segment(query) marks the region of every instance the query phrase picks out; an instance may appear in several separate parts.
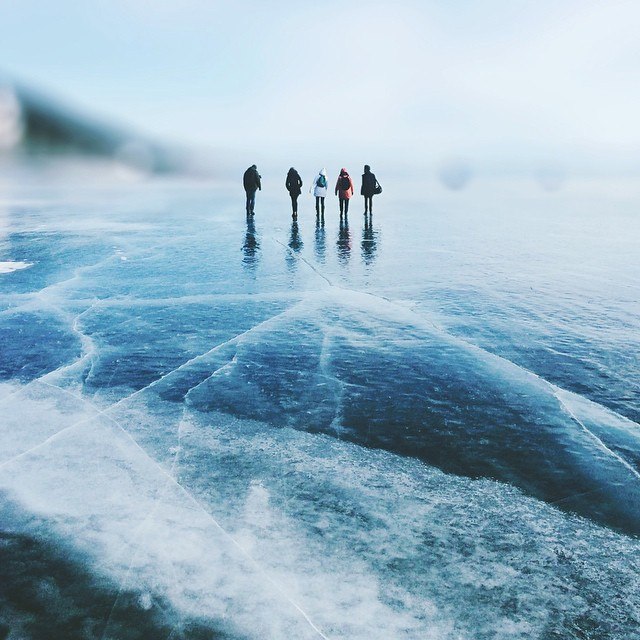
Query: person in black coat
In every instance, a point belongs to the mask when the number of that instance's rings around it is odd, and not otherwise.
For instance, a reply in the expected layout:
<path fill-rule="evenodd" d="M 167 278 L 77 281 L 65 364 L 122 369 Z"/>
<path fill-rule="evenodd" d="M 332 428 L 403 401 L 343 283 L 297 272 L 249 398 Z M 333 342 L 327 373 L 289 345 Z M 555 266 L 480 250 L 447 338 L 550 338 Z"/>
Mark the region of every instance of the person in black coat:
<path fill-rule="evenodd" d="M 261 190 L 261 177 L 258 172 L 255 164 L 246 170 L 243 176 L 243 183 L 246 194 L 246 207 L 247 215 L 254 215 L 255 199 L 255 194 L 257 190 Z"/>
<path fill-rule="evenodd" d="M 302 181 L 298 173 L 292 166 L 288 172 L 286 179 L 285 185 L 290 195 L 292 204 L 292 216 L 295 220 L 297 217 L 297 207 L 298 209 L 297 201 L 300 194 L 301 193 Z"/>
<path fill-rule="evenodd" d="M 375 174 L 372 173 L 369 165 L 364 165 L 364 173 L 362 176 L 362 182 L 361 193 L 364 197 L 365 207 L 365 215 L 372 214 L 372 196 L 381 192 L 381 188 L 376 178 Z"/>

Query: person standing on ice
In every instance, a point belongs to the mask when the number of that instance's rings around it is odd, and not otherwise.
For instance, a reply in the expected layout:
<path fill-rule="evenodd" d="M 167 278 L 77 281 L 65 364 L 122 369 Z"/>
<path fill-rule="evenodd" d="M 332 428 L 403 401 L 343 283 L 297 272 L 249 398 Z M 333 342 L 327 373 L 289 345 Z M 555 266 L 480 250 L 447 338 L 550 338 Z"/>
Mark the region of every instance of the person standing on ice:
<path fill-rule="evenodd" d="M 340 204 L 340 216 L 348 214 L 349 200 L 353 195 L 354 191 L 353 183 L 346 169 L 342 168 L 336 183 L 335 190 L 335 194 L 338 195 Z"/>
<path fill-rule="evenodd" d="M 321 216 L 324 221 L 325 199 L 328 189 L 328 185 L 326 169 L 322 168 L 315 178 L 309 190 L 315 197 L 315 206 L 317 219 Z"/>
<path fill-rule="evenodd" d="M 247 215 L 254 215 L 255 199 L 256 190 L 261 190 L 261 177 L 257 170 L 256 164 L 254 164 L 246 170 L 243 176 L 243 183 L 246 194 L 246 207 Z"/>
<path fill-rule="evenodd" d="M 372 173 L 369 165 L 365 165 L 362 177 L 361 195 L 364 196 L 365 211 L 363 215 L 372 214 L 372 201 L 373 195 L 381 193 L 382 189 L 377 180 L 375 174 Z"/>
<path fill-rule="evenodd" d="M 292 208 L 292 215 L 293 219 L 297 219 L 297 213 L 298 207 L 297 203 L 299 195 L 301 194 L 302 181 L 298 172 L 291 166 L 286 178 L 285 185 L 291 198 Z"/>

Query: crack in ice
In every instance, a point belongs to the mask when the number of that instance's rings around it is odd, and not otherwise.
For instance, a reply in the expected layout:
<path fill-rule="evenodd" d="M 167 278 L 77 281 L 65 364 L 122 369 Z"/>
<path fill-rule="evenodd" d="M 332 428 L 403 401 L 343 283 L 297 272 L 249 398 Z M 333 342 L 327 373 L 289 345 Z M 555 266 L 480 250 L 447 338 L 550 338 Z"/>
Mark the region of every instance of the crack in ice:
<path fill-rule="evenodd" d="M 611 449 L 582 422 L 562 399 L 558 393 L 561 389 L 548 382 L 549 385 L 554 395 L 564 410 L 571 418 L 577 424 L 591 437 L 600 449 L 618 461 L 632 473 L 638 481 L 640 478 L 640 473 L 621 456 Z"/>
<path fill-rule="evenodd" d="M 188 390 L 184 397 L 185 402 L 189 403 L 190 399 L 189 397 L 191 393 L 195 391 L 200 387 L 218 375 L 226 369 L 231 369 L 238 361 L 236 352 L 230 360 L 219 367 L 211 374 L 199 383 Z"/>
<path fill-rule="evenodd" d="M 291 313 L 295 309 L 301 305 L 302 301 L 240 333 L 218 344 L 207 351 L 191 358 L 175 368 L 143 387 L 128 395 L 111 405 L 106 411 L 110 410 L 124 403 L 161 383 L 182 370 L 231 345 L 239 343 L 245 337 L 277 321 Z"/>
<path fill-rule="evenodd" d="M 330 279 L 326 276 L 309 261 L 305 257 L 294 251 L 289 246 L 285 244 L 277 238 L 272 238 L 275 242 L 280 245 L 293 257 L 301 261 L 307 265 L 317 275 L 324 280 L 325 280 L 330 287 L 334 287 L 335 286 Z"/>

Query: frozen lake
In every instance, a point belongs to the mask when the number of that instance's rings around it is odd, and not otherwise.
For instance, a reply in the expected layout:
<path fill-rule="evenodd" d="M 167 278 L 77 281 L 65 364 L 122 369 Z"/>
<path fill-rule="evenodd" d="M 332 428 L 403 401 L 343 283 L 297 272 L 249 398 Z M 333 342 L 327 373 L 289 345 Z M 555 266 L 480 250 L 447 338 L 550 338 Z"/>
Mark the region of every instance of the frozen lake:
<path fill-rule="evenodd" d="M 0 638 L 231 638 L 618 639 L 640 638 L 640 214 L 640 192 L 628 187 L 577 187 L 550 194 L 533 185 L 493 185 L 414 198 L 388 190 L 376 199 L 373 221 L 365 225 L 360 198 L 353 201 L 347 222 L 340 224 L 335 199 L 328 198 L 324 225 L 316 223 L 311 198 L 302 196 L 298 222 L 292 224 L 287 199 L 258 193 L 255 219 L 246 220 L 241 190 L 152 183 L 123 189 L 24 189 L 3 194 L 0 208 Z"/>

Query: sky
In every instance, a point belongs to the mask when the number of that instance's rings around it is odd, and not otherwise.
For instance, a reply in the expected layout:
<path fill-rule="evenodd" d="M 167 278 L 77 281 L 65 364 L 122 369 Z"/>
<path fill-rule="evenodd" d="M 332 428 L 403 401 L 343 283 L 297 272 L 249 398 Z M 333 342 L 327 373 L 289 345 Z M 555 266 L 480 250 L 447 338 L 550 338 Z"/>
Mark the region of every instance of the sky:
<path fill-rule="evenodd" d="M 162 140 L 203 147 L 234 149 L 387 149 L 408 159 L 436 153 L 442 157 L 472 157 L 484 154 L 503 154 L 505 158 L 530 157 L 576 158 L 585 154 L 634 159 L 640 149 L 640 3 L 625 1 L 476 0 L 372 2 L 325 2 L 181 0 L 0 0 L 0 63 L 5 72 L 76 107 L 135 128 Z"/>

